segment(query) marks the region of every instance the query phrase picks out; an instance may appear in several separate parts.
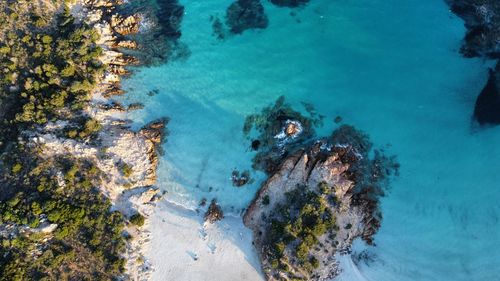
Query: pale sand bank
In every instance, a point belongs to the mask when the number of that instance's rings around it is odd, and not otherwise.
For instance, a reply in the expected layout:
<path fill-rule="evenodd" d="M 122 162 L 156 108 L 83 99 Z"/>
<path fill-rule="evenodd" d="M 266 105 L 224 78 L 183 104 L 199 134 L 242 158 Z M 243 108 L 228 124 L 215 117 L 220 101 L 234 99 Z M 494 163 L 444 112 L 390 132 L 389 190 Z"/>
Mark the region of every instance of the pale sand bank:
<path fill-rule="evenodd" d="M 263 280 L 257 254 L 252 245 L 252 235 L 250 230 L 245 228 L 240 217 L 226 216 L 223 220 L 212 225 L 203 222 L 203 214 L 174 205 L 163 200 L 159 202 L 154 214 L 151 215 L 148 229 L 151 233 L 151 241 L 145 247 L 145 256 L 153 268 L 151 280 L 204 281 Z"/>

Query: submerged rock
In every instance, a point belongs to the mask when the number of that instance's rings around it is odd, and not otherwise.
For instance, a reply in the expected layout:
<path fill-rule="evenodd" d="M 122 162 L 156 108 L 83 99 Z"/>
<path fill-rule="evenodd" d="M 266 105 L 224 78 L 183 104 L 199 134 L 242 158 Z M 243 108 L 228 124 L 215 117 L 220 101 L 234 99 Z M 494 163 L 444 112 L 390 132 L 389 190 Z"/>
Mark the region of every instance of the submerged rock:
<path fill-rule="evenodd" d="M 493 124 L 497 125 L 500 124 L 500 62 L 495 69 L 490 71 L 490 75 L 488 81 L 486 85 L 478 97 L 476 101 L 474 112 L 474 116 L 480 125 Z"/>
<path fill-rule="evenodd" d="M 379 153 L 372 159 L 368 158 L 371 147 L 366 135 L 349 126 L 342 126 L 328 138 L 304 144 L 303 148 L 286 157 L 263 185 L 244 215 L 244 224 L 254 232 L 254 243 L 261 259 L 263 269 L 268 280 L 291 280 L 295 278 L 302 280 L 329 280 L 339 273 L 334 255 L 339 252 L 349 249 L 353 240 L 359 237 L 373 245 L 373 236 L 379 228 L 382 217 L 378 204 L 378 198 L 383 195 L 388 173 L 396 167 L 391 160 Z"/>
<path fill-rule="evenodd" d="M 465 25 L 467 32 L 461 51 L 465 57 L 486 57 L 496 59 L 500 59 L 500 1 L 496 0 L 446 0 L 453 12 L 459 16 L 465 21 Z M 473 117 L 482 125 L 487 124 L 500 124 L 500 102 L 499 85 L 500 62 L 496 68 L 490 72 L 490 76 L 486 85 L 478 97 L 476 101 Z"/>
<path fill-rule="evenodd" d="M 208 209 L 204 216 L 204 220 L 209 222 L 210 223 L 215 223 L 215 222 L 223 219 L 224 217 L 223 212 L 220 206 L 217 204 L 215 199 L 213 199 L 210 204 Z"/>
<path fill-rule="evenodd" d="M 222 22 L 218 17 L 214 17 L 213 19 L 212 26 L 213 33 L 212 35 L 216 37 L 218 40 L 222 40 L 225 39 L 226 35 L 226 30 L 223 23 Z"/>
<path fill-rule="evenodd" d="M 263 29 L 268 26 L 268 19 L 265 13 L 264 8 L 260 0 L 237 0 L 229 6 L 226 12 L 226 23 L 232 33 L 239 34 L 243 33 L 245 30 L 258 28 Z"/>
<path fill-rule="evenodd" d="M 271 2 L 275 5 L 283 7 L 298 7 L 306 4 L 311 0 L 271 0 Z"/>

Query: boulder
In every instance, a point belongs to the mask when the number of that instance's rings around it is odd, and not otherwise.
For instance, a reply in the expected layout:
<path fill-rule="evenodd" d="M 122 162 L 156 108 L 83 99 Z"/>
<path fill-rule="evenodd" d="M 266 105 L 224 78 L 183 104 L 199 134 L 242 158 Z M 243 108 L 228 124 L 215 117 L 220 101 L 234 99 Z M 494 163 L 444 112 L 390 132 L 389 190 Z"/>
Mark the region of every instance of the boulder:
<path fill-rule="evenodd" d="M 220 206 L 217 204 L 215 199 L 213 199 L 207 211 L 204 216 L 204 220 L 209 222 L 210 223 L 214 223 L 224 218 L 223 212 Z"/>
<path fill-rule="evenodd" d="M 301 124 L 295 121 L 288 121 L 285 128 L 285 133 L 287 137 L 294 137 L 298 135 L 302 130 L 300 125 Z"/>

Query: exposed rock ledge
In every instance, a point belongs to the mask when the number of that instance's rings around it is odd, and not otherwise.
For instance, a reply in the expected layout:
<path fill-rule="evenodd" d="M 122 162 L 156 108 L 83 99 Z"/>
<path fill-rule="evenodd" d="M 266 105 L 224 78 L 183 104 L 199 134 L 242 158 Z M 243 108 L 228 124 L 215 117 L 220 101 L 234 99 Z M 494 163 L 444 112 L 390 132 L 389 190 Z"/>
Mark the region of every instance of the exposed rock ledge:
<path fill-rule="evenodd" d="M 383 194 L 383 184 L 392 167 L 397 167 L 380 154 L 375 152 L 375 159 L 371 160 L 367 157 L 370 146 L 365 135 L 348 126 L 343 126 L 330 137 L 313 143 L 285 158 L 279 168 L 270 175 L 245 213 L 244 222 L 254 233 L 254 242 L 261 259 L 263 270 L 268 280 L 329 280 L 337 275 L 339 271 L 334 255 L 348 250 L 353 240 L 358 237 L 364 239 L 368 244 L 373 244 L 372 236 L 380 227 L 381 214 L 378 207 L 378 197 Z"/>

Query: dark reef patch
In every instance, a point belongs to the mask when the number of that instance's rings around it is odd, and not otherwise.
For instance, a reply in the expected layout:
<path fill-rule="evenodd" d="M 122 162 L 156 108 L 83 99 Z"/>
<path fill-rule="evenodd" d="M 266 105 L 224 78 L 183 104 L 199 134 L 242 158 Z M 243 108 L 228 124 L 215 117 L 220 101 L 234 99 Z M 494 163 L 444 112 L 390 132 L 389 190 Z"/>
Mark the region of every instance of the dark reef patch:
<path fill-rule="evenodd" d="M 308 3 L 311 0 L 271 0 L 271 4 L 272 3 L 277 6 L 284 7 L 297 7 L 302 6 Z"/>
<path fill-rule="evenodd" d="M 179 4 L 178 0 L 157 0 L 158 5 L 159 9 L 157 10 L 156 15 L 159 20 L 159 23 L 161 27 L 162 34 L 171 39 L 179 39 L 181 36 L 181 23 L 183 18 L 184 12 L 184 7 Z"/>
<path fill-rule="evenodd" d="M 227 32 L 225 27 L 220 18 L 212 16 L 211 19 L 212 23 L 212 27 L 213 33 L 211 34 L 219 40 L 223 40 L 226 38 L 226 34 Z"/>
<path fill-rule="evenodd" d="M 476 101 L 474 112 L 474 116 L 480 125 L 493 124 L 497 125 L 500 124 L 500 64 L 499 62 L 494 70 L 490 70 L 490 75 L 488 81 L 486 85 L 478 97 Z"/>
<path fill-rule="evenodd" d="M 263 6 L 260 0 L 237 0 L 231 4 L 228 8 L 226 12 L 226 24 L 231 32 L 235 34 L 240 34 L 249 29 L 265 29 L 268 25 L 268 19 Z"/>

